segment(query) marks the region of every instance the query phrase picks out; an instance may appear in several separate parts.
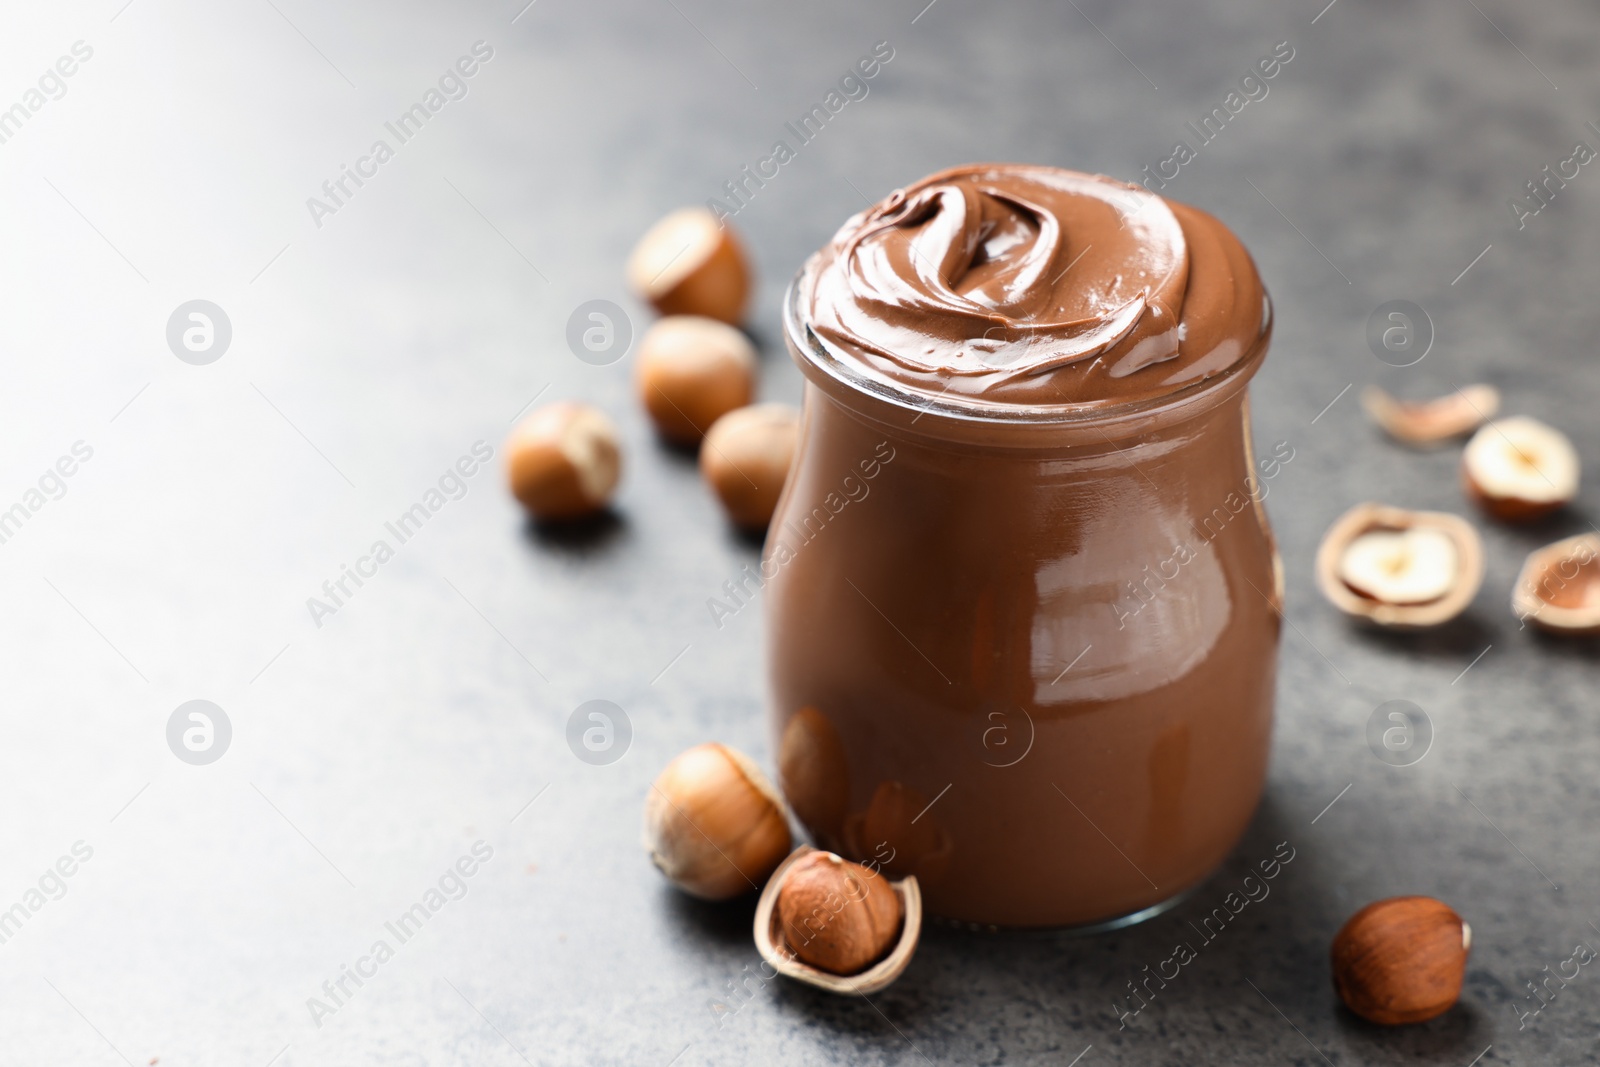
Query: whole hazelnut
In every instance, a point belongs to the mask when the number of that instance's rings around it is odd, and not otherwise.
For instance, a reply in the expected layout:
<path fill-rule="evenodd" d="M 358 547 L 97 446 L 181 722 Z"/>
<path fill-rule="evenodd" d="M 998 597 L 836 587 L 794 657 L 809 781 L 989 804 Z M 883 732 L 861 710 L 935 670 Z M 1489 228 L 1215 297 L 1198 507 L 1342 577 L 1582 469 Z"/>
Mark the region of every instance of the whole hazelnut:
<path fill-rule="evenodd" d="M 776 907 L 785 944 L 803 961 L 822 970 L 841 975 L 857 974 L 885 955 L 898 938 L 904 915 L 901 899 L 881 873 L 843 859 L 834 853 L 820 851 L 807 854 L 787 870 L 778 894 Z"/>
<path fill-rule="evenodd" d="M 1419 1022 L 1434 1018 L 1449 1009 L 1459 997 L 1471 940 L 1471 929 L 1448 905 L 1428 897 L 1410 896 L 1386 899 L 1367 905 L 1346 922 L 1333 941 L 1331 952 L 1334 986 L 1351 1011 L 1374 1023 L 1393 1025 Z"/>
<path fill-rule="evenodd" d="M 700 468 L 733 523 L 748 530 L 762 530 L 769 524 L 790 469 L 798 439 L 799 412 L 790 405 L 771 403 L 741 407 L 722 416 L 710 427 L 700 454 Z"/>
<path fill-rule="evenodd" d="M 707 209 L 696 206 L 672 212 L 652 226 L 638 242 L 627 261 L 626 272 L 632 288 L 663 315 L 704 315 L 733 325 L 741 321 L 749 289 L 749 271 L 743 251 L 732 230 Z"/>
<path fill-rule="evenodd" d="M 692 747 L 674 759 L 656 779 L 646 799 L 644 814 L 644 841 L 656 866 L 675 884 L 692 895 L 709 900 L 725 900 L 759 888 L 790 851 L 791 841 L 787 812 L 775 788 L 752 760 L 728 746 L 712 743 Z"/>
<path fill-rule="evenodd" d="M 578 402 L 560 402 L 535 410 L 512 431 L 505 445 L 508 480 L 513 495 L 538 520 L 565 520 L 592 514 L 605 506 L 620 477 L 621 456 L 616 427 L 600 410 Z"/>
<path fill-rule="evenodd" d="M 753 393 L 756 362 L 753 346 L 739 330 L 713 319 L 700 316 L 669 316 L 652 325 L 641 338 L 635 371 L 637 388 L 645 408 L 661 435 L 680 444 L 696 444 L 719 417 L 750 402 Z"/>

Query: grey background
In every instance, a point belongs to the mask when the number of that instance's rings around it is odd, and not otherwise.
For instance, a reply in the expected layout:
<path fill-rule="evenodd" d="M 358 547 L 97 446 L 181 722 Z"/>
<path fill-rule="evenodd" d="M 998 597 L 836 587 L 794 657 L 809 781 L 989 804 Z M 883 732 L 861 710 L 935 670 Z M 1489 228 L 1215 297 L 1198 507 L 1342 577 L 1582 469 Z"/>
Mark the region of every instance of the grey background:
<path fill-rule="evenodd" d="M 1219 1064 L 1580 1063 L 1593 1055 L 1600 978 L 1589 968 L 1521 1033 L 1513 1006 L 1523 982 L 1599 936 L 1594 648 L 1519 633 L 1506 599 L 1525 551 L 1586 526 L 1598 503 L 1592 476 L 1576 510 L 1538 530 L 1484 529 L 1489 575 L 1467 619 L 1430 637 L 1354 633 L 1314 593 L 1310 561 L 1322 530 L 1363 498 L 1463 512 L 1452 449 L 1413 455 L 1380 440 L 1355 403 L 1368 381 L 1421 397 L 1481 379 L 1503 388 L 1507 407 L 1565 428 L 1591 463 L 1600 455 L 1593 349 L 1600 173 L 1590 166 L 1519 232 L 1506 202 L 1600 121 L 1595 13 L 1576 1 L 1072 3 L 739 4 L 708 0 L 331 5 L 289 0 L 7 3 L 0 24 L 0 106 L 8 106 L 80 38 L 94 56 L 1 150 L 0 507 L 9 507 L 80 439 L 94 455 L 1 549 L 0 907 L 9 907 L 80 839 L 94 854 L 0 951 L 0 1063 L 342 1064 L 1063 1063 Z M 709 1006 L 755 966 L 747 903 L 703 907 L 668 890 L 638 848 L 638 814 L 649 780 L 677 750 L 715 737 L 767 761 L 759 611 L 713 626 L 704 603 L 757 552 L 728 531 L 689 459 L 656 446 L 630 393 L 631 361 L 589 367 L 565 349 L 566 317 L 583 300 L 611 298 L 649 321 L 622 285 L 622 262 L 635 237 L 665 210 L 709 197 L 880 39 L 894 60 L 737 218 L 761 277 L 749 324 L 763 349 L 762 396 L 794 401 L 800 381 L 776 343 L 776 301 L 789 274 L 851 211 L 938 166 L 1016 158 L 1134 177 L 1283 39 L 1296 57 L 1167 190 L 1224 217 L 1252 248 L 1277 304 L 1275 351 L 1254 386 L 1257 443 L 1296 449 L 1268 500 L 1288 573 L 1288 607 L 1270 788 L 1254 825 L 1230 863 L 1183 908 L 1139 928 L 1093 939 L 928 931 L 910 972 L 869 1004 L 769 982 L 719 1028 Z M 1340 1009 L 1327 976 L 1326 945 L 1344 917 L 1369 900 L 1406 891 L 1443 896 L 1474 925 L 1476 940 L 1462 1004 L 1425 1026 L 1381 1031 Z M 577 536 L 528 530 L 499 482 L 498 447 L 512 420 L 534 397 L 592 399 L 621 422 L 627 467 L 613 520 Z M 1267 900 L 1249 909 L 1122 1033 L 1111 999 L 1285 839 L 1297 852 Z M 469 87 L 319 229 L 304 204 L 480 38 L 496 50 Z M 497 456 L 333 617 L 313 626 L 305 603 L 481 439 Z M 481 838 L 494 858 L 336 1014 L 314 1027 L 306 1003 Z M 1439 329 L 1433 352 L 1415 368 L 1383 367 L 1364 346 L 1366 315 L 1391 298 L 1419 301 Z M 1370 710 L 1393 697 L 1416 701 L 1434 721 L 1433 752 L 1409 769 L 1382 765 L 1363 740 Z M 232 348 L 212 366 L 183 365 L 165 347 L 166 317 L 195 297 L 218 302 L 233 321 Z M 206 768 L 179 763 L 162 734 L 173 707 L 201 697 L 227 709 L 233 747 Z M 600 697 L 628 710 L 633 748 L 609 767 L 582 764 L 563 741 L 571 709 Z"/>

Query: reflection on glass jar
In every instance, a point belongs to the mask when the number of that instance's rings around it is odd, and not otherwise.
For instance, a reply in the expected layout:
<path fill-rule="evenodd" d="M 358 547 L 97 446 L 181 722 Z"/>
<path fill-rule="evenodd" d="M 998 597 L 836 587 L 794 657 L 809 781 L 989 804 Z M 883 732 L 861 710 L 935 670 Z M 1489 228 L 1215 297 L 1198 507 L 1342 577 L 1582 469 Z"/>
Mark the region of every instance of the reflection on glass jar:
<path fill-rule="evenodd" d="M 802 707 L 789 721 L 783 731 L 779 747 L 778 767 L 780 787 L 795 814 L 809 829 L 820 847 L 838 852 L 842 846 L 840 838 L 849 799 L 848 768 L 844 749 L 831 722 L 816 707 Z"/>
<path fill-rule="evenodd" d="M 873 792 L 865 810 L 848 815 L 845 825 L 845 843 L 851 855 L 872 858 L 892 880 L 915 874 L 923 884 L 936 884 L 947 869 L 952 855 L 953 841 L 940 827 L 937 816 L 930 814 L 931 799 L 897 781 L 883 781 Z"/>

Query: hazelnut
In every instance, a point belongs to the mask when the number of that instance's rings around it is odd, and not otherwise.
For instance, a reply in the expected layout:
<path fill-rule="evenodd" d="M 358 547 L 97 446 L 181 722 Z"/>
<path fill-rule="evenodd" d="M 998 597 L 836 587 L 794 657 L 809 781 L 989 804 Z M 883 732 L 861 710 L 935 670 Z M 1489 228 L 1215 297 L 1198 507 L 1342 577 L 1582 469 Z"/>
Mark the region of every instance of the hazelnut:
<path fill-rule="evenodd" d="M 508 480 L 513 495 L 538 520 L 560 520 L 576 518 L 596 512 L 605 506 L 619 479 L 621 462 L 617 431 L 610 419 L 597 409 L 577 402 L 560 402 L 535 410 L 512 431 L 505 445 Z"/>
<path fill-rule="evenodd" d="M 1577 494 L 1580 472 L 1579 456 L 1569 439 L 1556 429 L 1529 417 L 1514 417 L 1486 424 L 1469 441 L 1462 458 L 1462 479 L 1469 497 L 1487 512 L 1506 521 L 1523 522 L 1541 518 L 1570 502 Z"/>
<path fill-rule="evenodd" d="M 1547 632 L 1568 635 L 1588 636 L 1600 634 L 1600 534 L 1588 533 L 1562 540 L 1529 554 L 1514 587 L 1511 606 L 1519 619 L 1532 622 Z"/>
<path fill-rule="evenodd" d="M 691 748 L 674 759 L 656 779 L 646 799 L 644 814 L 644 841 L 656 866 L 675 884 L 692 895 L 709 900 L 725 900 L 759 888 L 789 852 L 792 843 L 786 809 L 772 784 L 748 756 L 726 746 L 712 742 Z"/>
<path fill-rule="evenodd" d="M 756 363 L 754 348 L 739 330 L 710 318 L 684 315 L 665 318 L 652 325 L 641 338 L 635 373 L 640 398 L 657 429 L 667 439 L 682 444 L 695 444 L 722 415 L 749 404 L 753 394 Z"/>
<path fill-rule="evenodd" d="M 919 942 L 922 919 L 921 892 L 915 876 L 888 883 L 888 887 L 898 901 L 898 938 L 891 935 L 886 954 L 860 972 L 847 976 L 803 960 L 792 946 L 778 906 L 780 897 L 788 887 L 790 873 L 803 864 L 810 864 L 818 853 L 808 845 L 800 845 L 773 873 L 757 904 L 754 922 L 754 938 L 759 954 L 777 973 L 827 991 L 847 995 L 872 994 L 889 986 L 906 970 Z M 816 940 L 811 931 L 818 923 L 806 924 L 802 914 L 803 931 L 792 935 L 797 941 Z M 870 930 L 882 930 L 875 919 Z M 885 876 L 880 873 L 872 882 L 882 882 Z M 823 915 L 833 914 L 825 903 Z M 862 901 L 858 889 L 850 892 Z M 791 909 L 798 898 L 790 896 Z M 873 873 L 870 868 L 862 867 L 857 870 Z"/>
<path fill-rule="evenodd" d="M 1496 414 L 1500 405 L 1500 393 L 1492 386 L 1476 384 L 1463 387 L 1450 394 L 1429 401 L 1411 402 L 1398 400 L 1376 386 L 1368 387 L 1362 394 L 1363 406 L 1375 422 L 1395 439 L 1411 445 L 1433 445 L 1464 435 L 1476 429 Z"/>
<path fill-rule="evenodd" d="M 732 230 L 705 208 L 696 207 L 677 210 L 653 225 L 638 242 L 627 261 L 626 272 L 631 286 L 662 315 L 704 315 L 733 325 L 741 322 L 750 284 L 745 256 Z"/>
<path fill-rule="evenodd" d="M 763 530 L 769 524 L 789 471 L 798 440 L 798 411 L 790 405 L 771 403 L 737 408 L 718 419 L 709 430 L 699 457 L 702 474 L 721 502 L 730 519 L 738 526 L 751 530 Z"/>
<path fill-rule="evenodd" d="M 1421 895 L 1387 899 L 1367 905 L 1350 918 L 1336 935 L 1331 952 L 1334 985 L 1342 1000 L 1355 1013 L 1372 1022 L 1387 1025 L 1421 1022 L 1445 1013 L 1459 997 L 1471 941 L 1471 929 L 1447 904 Z"/>
<path fill-rule="evenodd" d="M 1326 598 L 1349 616 L 1378 626 L 1415 629 L 1439 625 L 1458 616 L 1471 602 L 1481 584 L 1484 568 L 1482 545 L 1476 530 L 1463 519 L 1446 513 L 1412 511 L 1368 503 L 1353 507 L 1327 531 L 1317 554 L 1316 571 L 1318 586 Z"/>
<path fill-rule="evenodd" d="M 836 975 L 855 975 L 886 954 L 899 935 L 904 916 L 902 902 L 883 875 L 828 852 L 817 851 L 803 857 L 789 868 L 778 892 L 776 908 L 783 940 L 800 960 Z"/>

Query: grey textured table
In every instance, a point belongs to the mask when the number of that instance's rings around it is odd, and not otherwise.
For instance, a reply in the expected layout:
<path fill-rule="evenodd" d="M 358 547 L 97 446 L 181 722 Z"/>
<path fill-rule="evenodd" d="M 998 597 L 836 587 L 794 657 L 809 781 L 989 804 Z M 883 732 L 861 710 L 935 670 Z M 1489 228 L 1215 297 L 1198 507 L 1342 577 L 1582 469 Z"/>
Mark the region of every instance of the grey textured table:
<path fill-rule="evenodd" d="M 1380 440 L 1355 403 L 1364 382 L 1422 396 L 1481 379 L 1600 459 L 1593 349 L 1600 176 L 1586 167 L 1520 228 L 1509 204 L 1529 180 L 1600 138 L 1599 19 L 1576 0 L 1139 4 L 736 4 L 708 0 L 370 5 L 72 1 L 5 8 L 0 35 L 0 107 L 23 106 L 1 142 L 0 508 L 25 508 L 0 548 L 5 743 L 0 752 L 0 909 L 19 904 L 0 946 L 0 1063 L 325 1064 L 1144 1063 L 1575 1063 L 1593 1060 L 1600 979 L 1588 967 L 1519 1031 L 1523 984 L 1600 937 L 1595 648 L 1520 632 L 1505 603 L 1525 550 L 1586 526 L 1600 499 L 1592 476 L 1576 509 L 1541 529 L 1486 525 L 1488 580 L 1468 617 L 1437 635 L 1401 639 L 1352 631 L 1314 593 L 1309 566 L 1322 530 L 1363 498 L 1464 512 L 1451 449 L 1415 455 Z M 800 381 L 776 342 L 776 302 L 790 272 L 850 211 L 933 168 L 978 158 L 1041 161 L 1131 177 L 1156 164 L 1281 40 L 1295 56 L 1166 189 L 1223 216 L 1252 248 L 1277 304 L 1275 351 L 1253 388 L 1257 442 L 1295 448 L 1268 501 L 1288 570 L 1288 606 L 1270 787 L 1253 826 L 1228 865 L 1186 905 L 1141 927 L 1093 938 L 928 931 L 911 971 L 869 1004 L 755 980 L 748 904 L 699 906 L 666 887 L 638 848 L 638 814 L 649 779 L 679 749 L 716 737 L 769 760 L 758 611 L 713 626 L 704 602 L 757 553 L 723 525 L 689 458 L 657 447 L 630 395 L 630 361 L 590 367 L 567 351 L 566 318 L 585 299 L 616 299 L 644 324 L 620 271 L 633 239 L 663 211 L 715 195 L 880 40 L 895 57 L 735 218 L 761 271 L 750 325 L 763 350 L 762 395 L 794 401 Z M 526 528 L 489 464 L 323 618 L 306 607 L 480 440 L 494 447 L 531 398 L 591 398 L 621 421 L 628 468 L 613 520 L 576 536 Z M 1326 973 L 1330 935 L 1360 903 L 1407 891 L 1443 896 L 1472 922 L 1477 936 L 1461 1005 L 1432 1024 L 1382 1031 L 1342 1010 Z M 1282 877 L 1122 1030 L 1113 1000 L 1283 840 L 1296 851 Z M 1420 302 L 1437 328 L 1429 357 L 1403 371 L 1380 364 L 1363 339 L 1368 314 L 1392 298 Z M 1437 737 L 1421 764 L 1387 767 L 1364 741 L 1368 715 L 1391 697 L 1426 708 Z M 595 697 L 627 709 L 632 745 L 617 763 L 587 766 L 565 744 L 568 714 Z M 214 700 L 233 727 L 222 759 L 191 767 L 168 749 L 168 718 L 189 699 Z M 164 338 L 174 308 L 212 300 L 231 320 L 230 346 L 209 366 L 180 362 Z M 403 144 L 386 129 L 481 40 L 492 50 Z M 402 941 L 387 927 L 444 880 L 441 906 Z M 349 165 L 369 174 L 333 201 L 321 190 Z M 393 158 L 361 163 L 380 138 Z"/>

